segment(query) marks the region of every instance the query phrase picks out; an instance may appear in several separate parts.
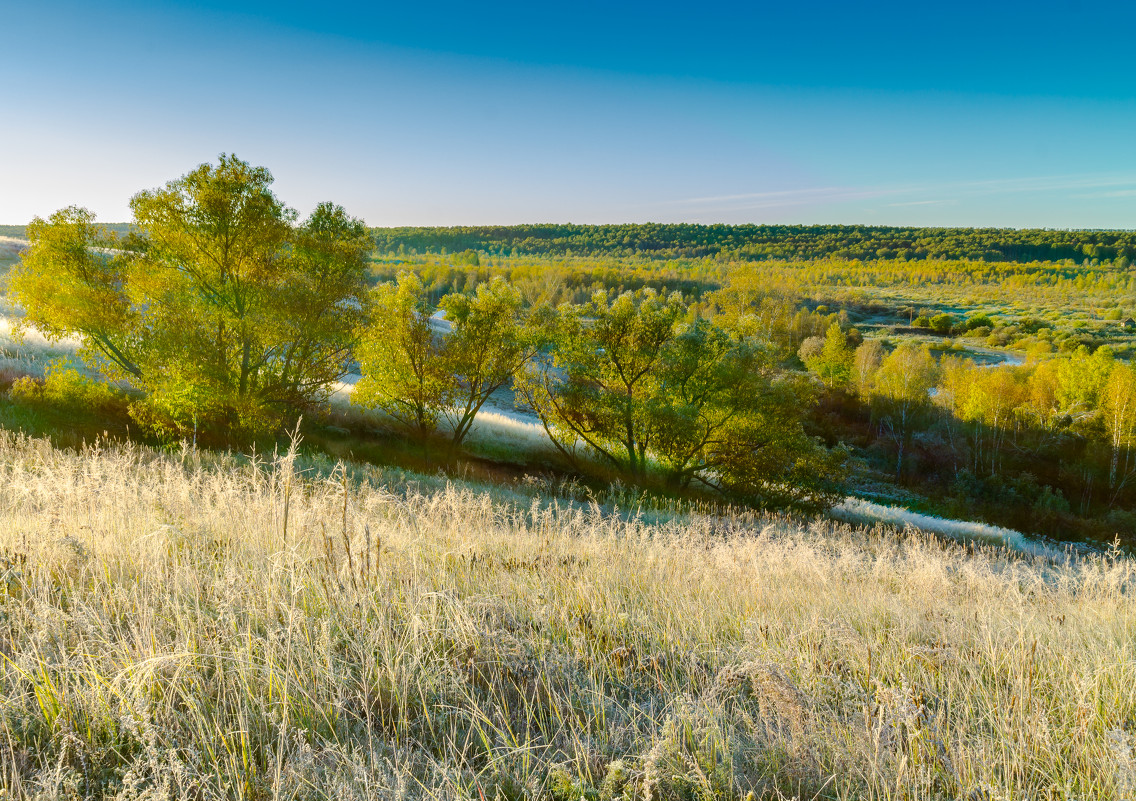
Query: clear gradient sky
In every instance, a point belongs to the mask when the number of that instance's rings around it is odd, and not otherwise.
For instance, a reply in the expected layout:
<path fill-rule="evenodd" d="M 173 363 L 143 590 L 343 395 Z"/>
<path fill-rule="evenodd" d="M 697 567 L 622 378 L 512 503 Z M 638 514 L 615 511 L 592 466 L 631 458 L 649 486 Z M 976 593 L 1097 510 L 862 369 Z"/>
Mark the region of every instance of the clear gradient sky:
<path fill-rule="evenodd" d="M 711 3 L 490 2 L 312 3 L 260 0 L 36 2 L 6 2 L 0 11 L 0 223 L 22 223 L 71 203 L 90 207 L 105 221 L 126 221 L 131 193 L 161 184 L 224 151 L 272 169 L 278 195 L 305 214 L 320 200 L 332 199 L 372 225 L 423 225 L 658 221 L 1136 228 L 1136 4 L 1059 0 L 1031 2 L 793 2 Z"/>

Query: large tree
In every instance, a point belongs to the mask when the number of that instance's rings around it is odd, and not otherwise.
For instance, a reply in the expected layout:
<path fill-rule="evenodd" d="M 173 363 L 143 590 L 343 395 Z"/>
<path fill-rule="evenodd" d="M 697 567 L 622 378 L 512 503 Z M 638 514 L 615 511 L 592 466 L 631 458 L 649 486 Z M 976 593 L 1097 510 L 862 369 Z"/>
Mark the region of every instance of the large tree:
<path fill-rule="evenodd" d="M 601 292 L 586 306 L 562 309 L 553 335 L 550 356 L 523 373 L 517 388 L 539 415 L 553 443 L 579 467 L 581 455 L 588 454 L 638 483 L 654 473 L 681 487 L 696 482 L 737 497 L 763 502 L 826 505 L 833 500 L 830 483 L 835 462 L 802 431 L 802 412 L 811 398 L 807 385 L 774 368 L 769 345 L 736 331 L 727 331 L 705 320 L 689 320 L 682 300 L 646 291 L 639 297 L 627 292 L 611 300 Z"/>
<path fill-rule="evenodd" d="M 350 347 L 366 303 L 365 263 L 372 244 L 363 224 L 332 204 L 320 204 L 304 223 L 270 191 L 270 172 L 223 153 L 217 165 L 205 164 L 161 188 L 137 193 L 131 201 L 136 233 L 121 242 L 106 235 L 86 209 L 68 208 L 29 226 L 30 249 L 10 277 L 9 290 L 26 312 L 25 321 L 52 337 L 77 335 L 107 373 L 129 381 L 145 392 L 136 414 L 153 428 L 179 435 L 197 424 L 230 434 L 269 431 L 325 396 L 332 381 L 346 372 Z"/>
<path fill-rule="evenodd" d="M 552 331 L 553 346 L 551 362 L 527 373 L 517 386 L 541 418 L 554 444 L 573 460 L 577 447 L 582 445 L 619 470 L 637 480 L 645 476 L 654 429 L 650 417 L 655 414 L 665 346 L 674 339 L 676 324 L 684 309 L 678 296 L 664 298 L 648 290 L 641 300 L 626 292 L 610 301 L 605 293 L 597 293 L 588 305 L 564 309 Z"/>

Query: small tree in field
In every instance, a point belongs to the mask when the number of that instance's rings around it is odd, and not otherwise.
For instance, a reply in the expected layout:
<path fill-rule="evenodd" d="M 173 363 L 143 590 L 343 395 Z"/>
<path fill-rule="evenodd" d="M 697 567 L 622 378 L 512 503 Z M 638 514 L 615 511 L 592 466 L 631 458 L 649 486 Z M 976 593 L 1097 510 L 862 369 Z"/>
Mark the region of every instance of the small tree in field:
<path fill-rule="evenodd" d="M 299 226 L 295 214 L 272 194 L 270 172 L 224 154 L 217 165 L 204 164 L 162 188 L 141 192 L 130 200 L 138 233 L 122 242 L 100 230 L 89 211 L 72 207 L 29 225 L 30 248 L 10 276 L 9 292 L 25 310 L 24 324 L 34 325 L 50 337 L 79 336 L 87 356 L 96 356 L 105 372 L 129 381 L 146 393 L 133 413 L 155 430 L 177 436 L 198 425 L 232 435 L 272 431 L 303 408 L 324 399 L 332 381 L 346 373 L 350 347 L 365 304 L 364 268 L 372 244 L 363 224 L 332 204 L 322 204 Z"/>
<path fill-rule="evenodd" d="M 896 475 L 900 477 L 910 443 L 920 416 L 929 406 L 929 392 L 934 387 L 937 374 L 937 365 L 929 350 L 912 342 L 904 342 L 883 360 L 875 376 L 873 384 L 873 405 L 884 429 L 896 444 L 897 450 Z"/>
<path fill-rule="evenodd" d="M 856 353 L 847 345 L 847 337 L 837 322 L 829 326 L 820 348 L 806 352 L 802 346 L 802 359 L 809 370 L 820 378 L 828 389 L 846 386 L 851 378 Z"/>
<path fill-rule="evenodd" d="M 358 356 L 363 376 L 354 393 L 353 403 L 385 412 L 423 441 L 437 433 L 441 420 L 449 423 L 451 452 L 462 445 L 480 409 L 493 393 L 505 386 L 538 349 L 539 336 L 523 309 L 520 292 L 499 278 L 479 286 L 472 295 L 453 293 L 443 298 L 440 304 L 450 328 L 447 334 L 443 320 L 431 321 L 424 285 L 413 273 L 403 272 L 396 283 L 380 286 L 374 291 L 372 318 L 361 340 Z"/>

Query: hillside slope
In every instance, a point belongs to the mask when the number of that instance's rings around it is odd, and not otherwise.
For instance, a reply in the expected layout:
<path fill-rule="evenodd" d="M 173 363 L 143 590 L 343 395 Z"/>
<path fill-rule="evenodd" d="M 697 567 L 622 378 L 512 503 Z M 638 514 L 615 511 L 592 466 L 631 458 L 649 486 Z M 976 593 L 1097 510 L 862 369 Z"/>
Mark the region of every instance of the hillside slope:
<path fill-rule="evenodd" d="M 375 469 L 353 471 L 287 454 L 268 460 L 114 449 L 69 452 L 0 431 L 0 785 L 15 797 L 363 798 L 522 799 L 823 797 L 827 798 L 1130 798 L 1136 787 L 1133 563 L 1118 555 L 1050 560 L 944 544 L 928 536 L 754 516 L 714 517 L 660 512 L 635 514 L 540 494 L 546 487 L 487 488 Z"/>

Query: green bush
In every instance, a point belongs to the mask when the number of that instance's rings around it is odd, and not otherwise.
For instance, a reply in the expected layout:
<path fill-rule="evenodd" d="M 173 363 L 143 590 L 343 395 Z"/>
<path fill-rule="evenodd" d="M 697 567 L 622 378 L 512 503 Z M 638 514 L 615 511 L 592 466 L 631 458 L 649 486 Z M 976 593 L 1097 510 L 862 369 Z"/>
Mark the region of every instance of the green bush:
<path fill-rule="evenodd" d="M 962 327 L 964 331 L 971 331 L 984 328 L 991 329 L 994 327 L 994 321 L 987 315 L 983 313 L 976 313 L 967 318 Z"/>
<path fill-rule="evenodd" d="M 8 393 L 12 400 L 25 405 L 47 405 L 76 410 L 91 411 L 107 411 L 120 404 L 124 398 L 123 393 L 105 382 L 97 381 L 73 368 L 69 362 L 57 362 L 47 366 L 43 380 L 25 376 L 16 379 Z"/>
<path fill-rule="evenodd" d="M 1034 317 L 1029 317 L 1021 319 L 1016 325 L 1021 332 L 1028 334 L 1035 334 L 1044 329 L 1051 328 L 1052 324 L 1044 320 Z"/>
<path fill-rule="evenodd" d="M 950 333 L 954 325 L 954 319 L 952 315 L 945 313 L 940 313 L 931 318 L 929 322 L 930 328 L 936 333 L 945 335 Z"/>

